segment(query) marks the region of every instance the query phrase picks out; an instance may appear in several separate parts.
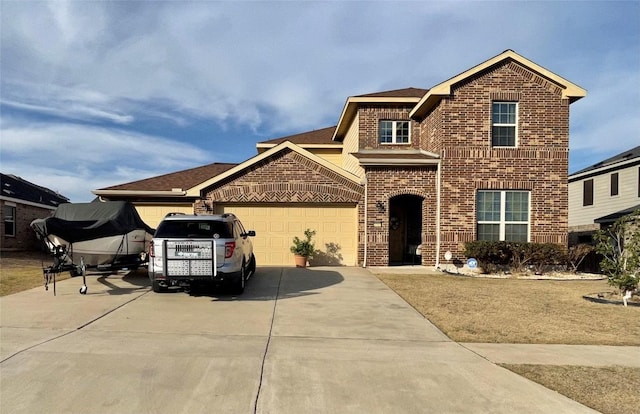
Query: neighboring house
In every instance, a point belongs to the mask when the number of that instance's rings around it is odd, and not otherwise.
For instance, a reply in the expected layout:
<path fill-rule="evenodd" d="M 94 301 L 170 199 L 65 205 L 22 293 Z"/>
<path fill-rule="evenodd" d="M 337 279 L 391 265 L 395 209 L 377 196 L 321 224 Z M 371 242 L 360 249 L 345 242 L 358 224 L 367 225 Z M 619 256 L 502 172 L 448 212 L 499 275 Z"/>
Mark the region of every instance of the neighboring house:
<path fill-rule="evenodd" d="M 513 240 L 567 244 L 568 194 L 569 104 L 587 95 L 584 89 L 509 50 L 427 90 L 412 88 L 348 97 L 336 126 L 259 143 L 257 156 L 237 165 L 224 165 L 226 170 L 192 179 L 189 170 L 163 176 L 168 183 L 160 185 L 162 176 L 94 191 L 98 197 L 129 200 L 142 208 L 142 217 L 152 226 L 158 224 L 144 213 L 147 205 L 156 205 L 158 210 L 167 211 L 180 204 L 199 213 L 235 212 L 247 227 L 258 231 L 253 244 L 260 264 L 289 265 L 293 259 L 289 249 L 293 236 L 302 236 L 306 228 L 316 229 L 316 263 L 379 266 L 416 262 L 431 266 L 443 263 L 445 252 L 451 251 L 455 260 L 464 260 L 464 242 L 475 240 Z"/>
<path fill-rule="evenodd" d="M 590 242 L 592 234 L 603 225 L 611 224 L 617 219 L 640 208 L 640 146 L 639 146 L 569 175 L 569 232 L 570 244 L 585 242 Z"/>
<path fill-rule="evenodd" d="M 69 199 L 49 189 L 36 185 L 16 176 L 0 173 L 0 185 L 2 190 L 0 194 L 0 203 L 3 218 L 0 224 L 1 241 L 0 250 L 36 250 L 40 247 L 40 243 L 37 239 L 34 231 L 30 228 L 30 224 L 34 219 L 48 217 L 56 209 L 59 204 L 68 203 Z"/>

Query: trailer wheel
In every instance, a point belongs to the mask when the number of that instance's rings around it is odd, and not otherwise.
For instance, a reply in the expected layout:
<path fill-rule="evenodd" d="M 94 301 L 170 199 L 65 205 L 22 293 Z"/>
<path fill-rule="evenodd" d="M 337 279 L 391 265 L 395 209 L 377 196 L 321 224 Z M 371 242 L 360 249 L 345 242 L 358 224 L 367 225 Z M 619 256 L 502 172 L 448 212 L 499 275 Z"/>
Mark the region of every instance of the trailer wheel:
<path fill-rule="evenodd" d="M 88 289 L 86 285 L 84 285 L 79 289 L 79 293 L 83 295 L 85 295 L 86 294 Z"/>

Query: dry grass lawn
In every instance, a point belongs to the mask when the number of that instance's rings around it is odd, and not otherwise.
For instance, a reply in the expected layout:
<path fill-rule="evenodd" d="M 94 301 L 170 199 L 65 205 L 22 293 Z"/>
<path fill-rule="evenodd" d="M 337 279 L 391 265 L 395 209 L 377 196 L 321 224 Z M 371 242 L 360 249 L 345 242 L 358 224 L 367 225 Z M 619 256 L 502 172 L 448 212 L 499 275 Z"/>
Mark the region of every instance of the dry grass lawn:
<path fill-rule="evenodd" d="M 437 326 L 452 339 L 459 342 L 500 343 L 626 345 L 640 345 L 640 307 L 627 307 L 589 302 L 582 296 L 612 290 L 605 280 L 570 280 L 565 281 L 473 278 L 441 274 L 401 275 L 380 274 L 379 278 Z"/>
<path fill-rule="evenodd" d="M 379 278 L 456 342 L 464 342 L 565 344 L 640 345 L 640 307 L 627 307 L 589 302 L 582 296 L 612 290 L 606 281 L 563 281 L 473 278 L 440 274 L 418 275 L 399 275 L 379 274 Z M 623 413 L 640 413 L 640 369 L 621 367 L 598 367 L 527 365 L 503 365 L 511 370 L 579 402 L 606 414 Z"/>
<path fill-rule="evenodd" d="M 52 264 L 52 257 L 44 253 L 24 252 L 2 252 L 0 256 L 0 296 L 5 296 L 25 290 L 37 287 L 44 286 L 44 281 L 42 265 L 47 266 Z M 69 278 L 69 272 L 64 272 L 56 275 L 56 280 L 63 280 Z"/>
<path fill-rule="evenodd" d="M 633 414 L 640 414 L 640 370 L 638 369 L 617 366 L 604 368 L 564 366 L 514 365 L 503 365 L 504 367 L 568 397 L 605 414 L 616 414 L 620 413 Z"/>

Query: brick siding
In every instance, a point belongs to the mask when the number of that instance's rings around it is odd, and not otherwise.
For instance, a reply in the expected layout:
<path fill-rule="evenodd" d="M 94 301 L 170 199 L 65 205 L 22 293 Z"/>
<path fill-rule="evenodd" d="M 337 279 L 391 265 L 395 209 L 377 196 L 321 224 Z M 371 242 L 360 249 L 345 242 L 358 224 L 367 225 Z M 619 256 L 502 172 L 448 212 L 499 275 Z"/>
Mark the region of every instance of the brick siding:
<path fill-rule="evenodd" d="M 514 189 L 529 190 L 531 194 L 530 234 L 532 242 L 548 242 L 567 245 L 568 196 L 567 177 L 568 173 L 569 101 L 561 97 L 561 88 L 513 62 L 507 62 L 470 78 L 455 86 L 450 97 L 445 97 L 420 123 L 412 121 L 412 147 L 418 147 L 441 155 L 441 256 L 449 249 L 456 259 L 463 259 L 464 242 L 476 240 L 476 196 L 479 189 L 509 190 Z M 375 210 L 375 200 L 380 199 L 387 200 L 395 194 L 418 194 L 423 196 L 423 265 L 435 265 L 436 223 L 436 169 L 425 168 L 409 170 L 391 166 L 366 169 L 368 192 L 368 265 L 388 265 L 388 216 Z M 516 148 L 491 148 L 491 123 L 492 101 L 518 101 L 518 140 Z M 363 106 L 360 110 L 360 145 L 364 148 L 378 148 L 378 119 L 407 119 L 409 107 Z M 382 227 L 372 227 L 373 222 L 382 223 Z M 408 146 L 384 146 L 385 148 L 396 147 L 400 149 Z"/>
<path fill-rule="evenodd" d="M 295 152 L 288 150 L 279 153 L 253 166 L 241 175 L 229 178 L 206 190 L 206 199 L 212 202 L 259 203 L 263 202 L 278 203 L 344 203 L 357 204 L 363 199 L 363 186 Z"/>
<path fill-rule="evenodd" d="M 0 250 L 32 250 L 30 251 L 40 250 L 42 246 L 40 241 L 36 237 L 35 232 L 31 229 L 30 224 L 34 219 L 45 218 L 51 215 L 52 210 L 29 205 L 21 204 L 16 202 L 16 223 L 15 221 L 16 232 L 15 236 L 5 236 L 5 230 L 4 219 L 0 221 Z M 4 201 L 0 201 L 0 205 L 4 206 Z"/>
<path fill-rule="evenodd" d="M 450 96 L 444 98 L 423 119 L 411 120 L 411 143 L 404 145 L 380 145 L 378 134 L 379 120 L 408 120 L 413 104 L 381 105 L 361 104 L 358 109 L 359 149 L 420 149 L 438 154 L 441 158 L 440 258 L 436 258 L 438 236 L 437 231 L 437 166 L 406 167 L 392 166 L 365 167 L 367 202 L 365 207 L 364 187 L 292 151 L 283 151 L 252 166 L 240 175 L 230 177 L 206 190 L 206 202 L 196 203 L 196 212 L 205 212 L 215 202 L 258 203 L 358 203 L 359 238 L 358 243 L 358 260 L 361 264 L 367 251 L 366 263 L 370 266 L 385 266 L 389 264 L 389 204 L 393 197 L 409 194 L 422 198 L 422 265 L 433 265 L 444 259 L 444 252 L 451 250 L 454 259 L 463 260 L 464 242 L 476 240 L 476 199 L 478 190 L 528 190 L 531 195 L 530 233 L 532 242 L 548 242 L 566 245 L 568 225 L 568 185 L 569 101 L 561 96 L 562 90 L 555 84 L 512 61 L 506 61 L 455 84 Z M 518 101 L 517 148 L 492 148 L 491 143 L 491 123 L 492 101 Z M 380 201 L 388 208 L 380 212 L 376 205 Z"/>
<path fill-rule="evenodd" d="M 389 214 L 388 207 L 393 197 L 406 194 L 415 195 L 423 198 L 422 205 L 422 222 L 421 237 L 425 247 L 422 252 L 423 264 L 431 264 L 435 256 L 436 226 L 436 178 L 437 172 L 435 167 L 370 167 L 366 169 L 367 187 L 367 262 L 367 266 L 386 266 L 389 262 Z M 385 211 L 378 211 L 376 204 L 381 201 L 386 206 Z M 379 223 L 379 227 L 374 224 Z"/>

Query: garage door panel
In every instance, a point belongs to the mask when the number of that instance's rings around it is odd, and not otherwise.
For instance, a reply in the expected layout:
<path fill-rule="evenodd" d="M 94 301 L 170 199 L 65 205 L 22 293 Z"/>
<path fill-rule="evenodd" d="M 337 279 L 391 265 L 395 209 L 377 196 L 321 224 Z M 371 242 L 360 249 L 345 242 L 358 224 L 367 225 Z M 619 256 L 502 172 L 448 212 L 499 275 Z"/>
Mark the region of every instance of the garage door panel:
<path fill-rule="evenodd" d="M 324 253 L 323 257 L 332 256 L 325 245 L 339 246 L 343 265 L 357 265 L 357 209 L 353 206 L 281 205 L 268 205 L 252 206 L 237 204 L 218 204 L 217 211 L 237 214 L 247 230 L 255 230 L 257 234 L 253 241 L 255 253 L 259 263 L 263 265 L 282 265 L 289 266 L 293 264 L 293 254 L 289 251 L 294 236 L 304 238 L 304 231 L 308 228 L 317 231 L 313 239 L 317 248 Z"/>

